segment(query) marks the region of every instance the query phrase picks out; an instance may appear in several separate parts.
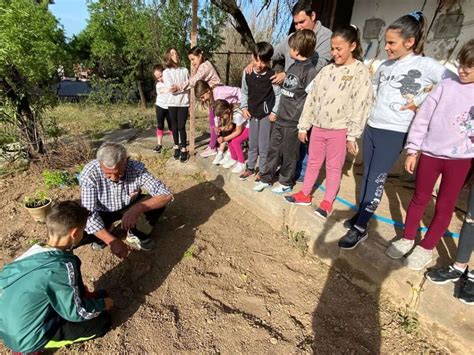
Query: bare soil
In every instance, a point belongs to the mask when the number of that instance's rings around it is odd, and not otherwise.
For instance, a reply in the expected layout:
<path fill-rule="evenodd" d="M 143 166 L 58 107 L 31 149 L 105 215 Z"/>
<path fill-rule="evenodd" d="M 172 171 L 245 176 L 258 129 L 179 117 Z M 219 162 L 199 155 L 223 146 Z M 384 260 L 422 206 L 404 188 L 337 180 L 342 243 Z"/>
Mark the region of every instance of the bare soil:
<path fill-rule="evenodd" d="M 107 288 L 117 304 L 113 312 L 113 330 L 103 338 L 72 346 L 68 350 L 95 353 L 172 353 L 183 352 L 206 353 L 326 353 L 347 352 L 352 353 L 449 352 L 443 341 L 408 314 L 385 301 L 381 302 L 349 282 L 336 270 L 307 255 L 284 232 L 278 233 L 252 213 L 231 201 L 227 195 L 199 174 L 183 175 L 168 170 L 162 160 L 145 158 L 145 162 L 151 171 L 173 189 L 175 197 L 155 231 L 156 249 L 150 253 L 134 252 L 124 262 L 113 256 L 108 249 L 96 252 L 86 245 L 76 250 L 81 259 L 84 281 L 91 288 Z M 0 236 L 0 266 L 12 260 L 38 240 L 45 240 L 46 231 L 43 225 L 34 223 L 22 207 L 23 197 L 37 188 L 42 182 L 40 174 L 26 172 L 0 181 L 0 193 L 2 197 L 0 223 L 4 228 Z M 56 199 L 79 199 L 79 188 L 54 189 L 51 194 Z M 0 351 L 7 350 L 0 344 Z"/>

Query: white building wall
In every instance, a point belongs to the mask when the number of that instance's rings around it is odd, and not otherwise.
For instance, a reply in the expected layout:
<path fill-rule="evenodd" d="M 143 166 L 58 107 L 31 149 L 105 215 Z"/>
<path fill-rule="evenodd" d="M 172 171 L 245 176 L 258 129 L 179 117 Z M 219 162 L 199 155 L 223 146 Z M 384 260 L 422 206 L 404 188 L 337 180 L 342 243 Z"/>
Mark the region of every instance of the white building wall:
<path fill-rule="evenodd" d="M 416 10 L 421 10 L 423 7 L 423 12 L 428 22 L 428 26 L 432 22 L 439 0 L 355 0 L 352 16 L 352 23 L 359 27 L 362 33 L 364 28 L 365 20 L 373 18 L 380 18 L 385 22 L 385 26 L 383 27 L 378 40 L 369 41 L 362 39 L 362 45 L 365 52 L 370 44 L 370 49 L 366 57 L 366 63 L 373 64 L 374 69 L 377 67 L 379 62 L 387 58 L 384 49 L 384 33 L 387 26 L 399 17 Z M 446 13 L 445 8 L 437 15 L 433 26 L 428 35 L 427 42 L 425 46 L 425 54 L 434 58 L 440 61 L 448 67 L 453 70 L 456 56 L 459 50 L 466 41 L 474 37 L 474 0 L 461 0 L 447 12 L 460 11 L 464 14 L 464 18 L 460 34 L 456 38 L 446 39 L 433 39 L 433 30 L 440 15 Z"/>

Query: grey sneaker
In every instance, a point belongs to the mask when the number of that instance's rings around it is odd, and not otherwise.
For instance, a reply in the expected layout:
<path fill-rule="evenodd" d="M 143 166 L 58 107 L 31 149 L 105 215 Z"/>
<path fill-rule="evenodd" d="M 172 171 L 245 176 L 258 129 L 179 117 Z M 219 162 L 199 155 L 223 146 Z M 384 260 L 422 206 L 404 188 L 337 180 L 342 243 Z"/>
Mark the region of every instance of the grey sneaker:
<path fill-rule="evenodd" d="M 133 248 L 137 250 L 149 251 L 153 250 L 154 244 L 154 243 L 151 238 L 144 239 L 140 239 L 132 233 L 133 232 L 128 231 L 126 239 L 126 242 Z"/>
<path fill-rule="evenodd" d="M 409 269 L 418 271 L 422 270 L 428 266 L 432 261 L 432 254 L 433 254 L 432 250 L 428 250 L 418 245 L 414 249 L 412 253 L 403 261 L 404 266 L 408 267 Z"/>
<path fill-rule="evenodd" d="M 394 259 L 400 259 L 410 251 L 414 246 L 414 240 L 411 240 L 403 238 L 402 239 L 392 242 L 392 244 L 386 249 L 385 254 L 391 258 Z"/>

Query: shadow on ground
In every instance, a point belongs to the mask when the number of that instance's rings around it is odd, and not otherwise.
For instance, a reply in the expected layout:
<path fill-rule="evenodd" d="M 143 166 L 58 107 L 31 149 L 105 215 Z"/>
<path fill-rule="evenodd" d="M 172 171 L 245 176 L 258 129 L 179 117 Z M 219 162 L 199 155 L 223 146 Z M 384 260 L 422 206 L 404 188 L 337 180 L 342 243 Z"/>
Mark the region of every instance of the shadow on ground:
<path fill-rule="evenodd" d="M 220 175 L 213 181 L 201 183 L 174 195 L 175 200 L 167 209 L 164 215 L 157 225 L 154 232 L 155 242 L 155 249 L 150 253 L 134 252 L 125 260 L 109 271 L 103 274 L 94 287 L 108 290 L 116 305 L 116 311 L 113 318 L 113 326 L 118 327 L 132 317 L 141 305 L 146 304 L 146 297 L 164 284 L 168 276 L 179 262 L 186 256 L 194 242 L 198 228 L 208 220 L 212 214 L 227 204 L 231 200 L 224 194 L 217 193 L 219 185 L 221 189 L 225 181 Z M 170 309 L 174 314 L 179 318 L 178 309 Z"/>

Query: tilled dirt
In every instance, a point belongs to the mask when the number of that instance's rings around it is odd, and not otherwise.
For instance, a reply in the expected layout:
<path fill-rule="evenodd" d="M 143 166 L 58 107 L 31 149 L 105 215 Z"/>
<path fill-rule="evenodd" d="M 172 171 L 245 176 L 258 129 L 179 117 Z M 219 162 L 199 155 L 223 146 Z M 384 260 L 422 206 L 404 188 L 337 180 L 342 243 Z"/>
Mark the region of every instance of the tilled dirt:
<path fill-rule="evenodd" d="M 346 280 L 341 274 L 295 247 L 284 233 L 275 233 L 273 229 L 250 212 L 230 200 L 224 192 L 198 174 L 183 176 L 166 170 L 161 163 L 148 159 L 149 168 L 173 189 L 175 197 L 155 231 L 156 249 L 150 253 L 134 252 L 124 262 L 113 256 L 108 249 L 96 252 L 86 245 L 78 249 L 76 254 L 81 258 L 84 281 L 91 288 L 107 288 L 116 302 L 113 312 L 113 330 L 103 338 L 72 346 L 69 350 L 94 353 L 171 353 L 182 352 L 205 353 L 339 353 L 450 352 L 443 342 L 421 325 L 387 303 L 374 298 Z M 22 197 L 41 183 L 34 174 L 26 173 L 0 181 L 2 201 L 0 222 L 2 226 L 0 265 L 10 261 L 38 240 L 44 240 L 45 226 L 33 223 L 21 206 Z M 79 198 L 79 188 L 55 189 L 52 194 L 56 199 Z"/>

